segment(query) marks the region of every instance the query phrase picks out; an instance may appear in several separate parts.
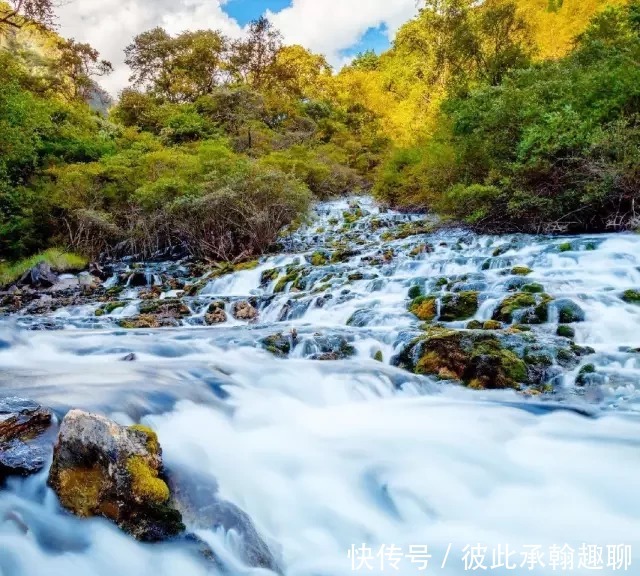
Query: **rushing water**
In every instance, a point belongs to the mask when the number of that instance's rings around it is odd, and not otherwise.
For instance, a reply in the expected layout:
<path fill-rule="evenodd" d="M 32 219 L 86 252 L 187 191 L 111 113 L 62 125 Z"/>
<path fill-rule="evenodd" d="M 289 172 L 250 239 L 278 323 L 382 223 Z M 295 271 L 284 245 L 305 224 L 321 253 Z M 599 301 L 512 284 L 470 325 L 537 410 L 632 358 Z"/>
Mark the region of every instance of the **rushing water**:
<path fill-rule="evenodd" d="M 278 558 L 287 576 L 335 576 L 353 573 L 350 547 L 366 545 L 373 555 L 372 573 L 380 572 L 379 548 L 394 546 L 407 555 L 413 546 L 428 545 L 432 557 L 427 573 L 463 574 L 465 545 L 487 545 L 486 567 L 493 563 L 492 551 L 502 545 L 518 552 L 509 561 L 520 565 L 528 545 L 541 545 L 545 567 L 537 565 L 533 574 L 589 573 L 579 552 L 583 544 L 602 546 L 602 573 L 611 574 L 609 545 L 630 545 L 633 558 L 625 573 L 640 574 L 640 418 L 640 308 L 619 299 L 623 290 L 640 288 L 640 235 L 619 235 L 566 238 L 476 236 L 458 230 L 383 242 L 381 235 L 392 226 L 420 219 L 416 215 L 381 214 L 365 199 L 359 199 L 367 214 L 348 229 L 342 220 L 347 201 L 320 205 L 314 222 L 288 239 L 288 253 L 266 258 L 259 267 L 213 280 L 188 303 L 192 313 L 181 328 L 125 331 L 114 323 L 139 311 L 138 292 L 130 289 L 128 305 L 104 317 L 95 317 L 96 304 L 62 309 L 44 318 L 25 315 L 4 319 L 0 325 L 0 385 L 3 395 L 19 394 L 54 408 L 60 416 L 71 406 L 97 411 L 124 423 L 142 421 L 157 430 L 168 466 L 217 481 L 220 496 L 245 509 Z M 596 353 L 583 360 L 597 366 L 597 376 L 586 388 L 573 385 L 580 368 L 562 373 L 550 398 L 530 399 L 512 391 L 476 392 L 405 372 L 390 365 L 392 356 L 420 325 L 406 310 L 408 288 L 416 283 L 430 288 L 442 276 L 483 293 L 477 319 L 488 319 L 513 279 L 502 271 L 523 264 L 534 270 L 527 282 L 539 282 L 555 299 L 570 298 L 585 310 L 585 321 L 576 325 L 576 343 L 593 347 Z M 196 576 L 216 570 L 185 544 L 145 545 L 134 542 L 104 520 L 80 520 L 62 513 L 44 475 L 11 482 L 0 494 L 0 572 L 1 576 L 175 575 Z M 262 272 L 293 264 L 338 240 L 356 251 L 343 262 L 310 269 L 301 290 L 274 294 L 276 279 L 261 286 Z M 221 298 L 227 306 L 251 296 L 258 298 L 261 319 L 254 324 L 233 320 L 215 327 L 201 326 L 208 303 Z M 241 565 L 234 532 L 196 530 L 227 563 L 232 574 L 267 573 Z M 294 329 L 299 343 L 288 359 L 277 358 L 258 345 L 265 336 Z M 331 362 L 314 360 L 325 337 L 337 337 L 356 348 L 353 358 Z M 575 550 L 574 571 L 553 569 L 548 550 L 566 543 Z M 421 564 L 404 557 L 394 570 L 387 556 L 385 572 L 416 575 Z M 555 333 L 557 321 L 553 314 L 550 323 L 534 328 L 541 340 Z M 433 254 L 412 250 L 427 240 L 435 247 Z M 490 573 L 506 574 L 514 571 L 498 567 Z M 134 352 L 136 362 L 119 361 Z M 44 326 L 63 330 L 32 330 Z M 383 363 L 373 360 L 382 351 Z"/>

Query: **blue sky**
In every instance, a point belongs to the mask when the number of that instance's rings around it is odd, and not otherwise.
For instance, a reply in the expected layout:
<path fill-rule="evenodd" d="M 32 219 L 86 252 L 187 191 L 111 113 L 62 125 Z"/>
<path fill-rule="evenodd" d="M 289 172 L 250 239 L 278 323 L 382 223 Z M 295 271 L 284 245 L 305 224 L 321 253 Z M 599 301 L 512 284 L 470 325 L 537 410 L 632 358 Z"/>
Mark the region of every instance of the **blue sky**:
<path fill-rule="evenodd" d="M 102 80 L 103 86 L 115 96 L 127 84 L 130 71 L 124 61 L 124 49 L 136 35 L 160 25 L 173 35 L 188 30 L 215 29 L 232 38 L 241 38 L 246 32 L 247 23 L 265 14 L 281 32 L 286 44 L 298 44 L 326 57 L 336 71 L 358 53 L 370 49 L 380 52 L 386 49 L 399 27 L 417 13 L 418 7 L 416 0 L 99 0 L 69 0 L 61 3 L 57 11 L 60 17 L 60 31 L 63 36 L 92 44 L 102 56 L 114 64 L 114 73 Z"/>
<path fill-rule="evenodd" d="M 242 26 L 258 18 L 268 10 L 273 13 L 277 13 L 292 5 L 292 0 L 228 0 L 222 6 L 222 10 Z M 387 24 L 383 23 L 378 26 L 369 28 L 356 43 L 339 51 L 341 56 L 345 58 L 353 57 L 359 53 L 370 49 L 380 53 L 389 48 L 389 33 Z"/>

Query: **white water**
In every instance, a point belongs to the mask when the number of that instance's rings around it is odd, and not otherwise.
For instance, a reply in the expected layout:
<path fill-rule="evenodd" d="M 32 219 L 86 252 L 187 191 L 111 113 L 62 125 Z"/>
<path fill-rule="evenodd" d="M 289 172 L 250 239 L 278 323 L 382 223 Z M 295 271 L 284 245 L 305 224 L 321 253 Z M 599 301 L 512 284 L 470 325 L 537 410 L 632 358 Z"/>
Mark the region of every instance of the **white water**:
<path fill-rule="evenodd" d="M 623 235 L 571 239 L 576 249 L 561 253 L 557 247 L 567 239 L 477 237 L 451 232 L 430 240 L 437 251 L 412 259 L 406 253 L 425 238 L 416 237 L 389 243 L 398 253 L 390 265 L 373 267 L 360 260 L 382 247 L 365 220 L 353 233 L 371 239 L 360 254 L 334 269 L 333 300 L 273 327 L 284 305 L 294 294 L 278 296 L 263 308 L 259 326 L 236 321 L 210 328 L 187 325 L 180 329 L 121 331 L 107 320 L 90 318 L 95 308 L 57 315 L 68 329 L 58 332 L 22 330 L 39 319 L 8 319 L 0 328 L 0 385 L 3 394 L 21 394 L 63 412 L 71 406 L 100 411 L 124 423 L 142 420 L 158 431 L 168 466 L 197 472 L 218 482 L 221 496 L 244 508 L 278 557 L 287 576 L 335 576 L 353 573 L 347 550 L 364 543 L 376 553 L 382 545 L 396 545 L 407 553 L 411 545 L 428 545 L 433 558 L 428 573 L 462 575 L 464 545 L 488 545 L 487 565 L 491 564 L 491 548 L 501 545 L 520 551 L 527 545 L 571 545 L 576 551 L 575 574 L 590 573 L 578 565 L 578 548 L 584 543 L 606 547 L 613 544 L 630 544 L 634 558 L 626 574 L 640 574 L 640 501 L 636 489 L 640 476 L 639 355 L 623 347 L 640 348 L 640 308 L 620 301 L 621 291 L 640 287 L 640 237 Z M 571 384 L 577 369 L 566 376 L 562 404 L 528 400 L 514 392 L 475 392 L 412 375 L 388 365 L 399 332 L 417 325 L 406 311 L 406 292 L 411 282 L 468 273 L 482 274 L 484 303 L 476 317 L 488 318 L 503 295 L 506 278 L 499 269 L 528 264 L 534 271 L 527 281 L 540 282 L 553 297 L 574 299 L 584 309 L 587 321 L 576 325 L 578 343 L 592 345 L 598 353 L 585 358 L 606 375 L 597 390 L 575 390 Z M 0 572 L 1 576 L 183 575 L 197 576 L 215 571 L 184 544 L 152 546 L 135 543 L 104 520 L 78 520 L 61 513 L 42 476 L 13 482 L 0 495 Z M 303 339 L 318 331 L 352 337 L 356 358 L 322 363 L 302 357 L 279 360 L 255 345 L 259 338 L 295 326 Z M 261 271 L 292 263 L 296 255 L 275 257 L 256 269 L 214 281 L 205 291 L 204 300 L 270 293 L 274 287 L 259 288 Z M 310 230 L 293 237 L 291 249 L 309 255 L 325 233 L 313 232 L 348 206 L 335 202 Z M 198 531 L 221 557 L 236 558 L 234 534 Z M 350 315 L 361 309 L 373 310 L 365 328 L 346 327 Z M 516 247 L 493 260 L 490 271 L 481 269 L 498 245 L 510 243 Z M 405 559 L 394 574 L 417 575 L 417 567 Z M 354 272 L 377 274 L 378 279 L 348 281 L 345 276 Z M 266 573 L 235 561 L 232 573 Z M 533 574 L 554 574 L 547 559 Z M 535 329 L 542 335 L 556 332 L 553 322 Z M 371 359 L 377 350 L 383 351 L 384 365 Z M 446 567 L 440 566 L 450 543 L 452 547 Z M 132 351 L 137 362 L 118 361 Z M 484 573 L 506 574 L 515 572 L 497 568 Z M 303 292 L 300 302 L 316 299 Z M 392 214 L 382 217 L 401 220 L 406 217 Z"/>

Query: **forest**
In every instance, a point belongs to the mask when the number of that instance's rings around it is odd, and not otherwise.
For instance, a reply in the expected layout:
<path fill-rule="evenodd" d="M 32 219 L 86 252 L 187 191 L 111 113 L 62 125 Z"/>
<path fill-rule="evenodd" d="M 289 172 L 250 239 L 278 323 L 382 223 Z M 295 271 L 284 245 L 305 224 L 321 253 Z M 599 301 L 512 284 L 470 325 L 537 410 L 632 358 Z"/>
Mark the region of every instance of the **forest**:
<path fill-rule="evenodd" d="M 333 70 L 325 58 L 302 47 L 285 45 L 279 32 L 265 17 L 251 23 L 243 40 L 233 40 L 214 30 L 187 31 L 175 36 L 158 27 L 134 37 L 124 53 L 131 72 L 130 85 L 113 99 L 100 88 L 100 80 L 113 69 L 91 46 L 58 36 L 52 0 L 14 0 L 0 4 L 0 261 L 5 270 L 21 270 L 35 253 L 54 254 L 61 268 L 78 260 L 130 255 L 147 258 L 177 249 L 207 261 L 236 262 L 267 251 L 282 229 L 300 224 L 313 201 L 365 190 L 390 208 L 436 212 L 442 221 L 488 232 L 576 233 L 639 229 L 640 219 L 640 2 L 547 0 L 426 0 L 417 17 L 401 27 L 390 49 L 384 53 L 362 52 L 343 70 Z"/>

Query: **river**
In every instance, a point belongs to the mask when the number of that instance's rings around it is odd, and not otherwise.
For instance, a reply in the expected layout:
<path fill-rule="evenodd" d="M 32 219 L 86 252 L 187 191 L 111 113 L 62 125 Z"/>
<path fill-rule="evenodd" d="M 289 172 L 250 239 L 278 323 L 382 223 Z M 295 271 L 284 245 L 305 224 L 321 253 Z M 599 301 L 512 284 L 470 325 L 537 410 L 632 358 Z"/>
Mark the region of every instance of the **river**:
<path fill-rule="evenodd" d="M 215 480 L 222 496 L 247 512 L 289 576 L 329 576 L 383 572 L 407 575 L 420 573 L 417 551 L 428 545 L 428 573 L 459 576 L 469 568 L 469 546 L 485 546 L 487 574 L 515 573 L 508 563 L 500 568 L 495 552 L 509 547 L 516 574 L 529 572 L 526 551 L 541 551 L 532 574 L 587 574 L 588 552 L 601 553 L 600 573 L 640 574 L 640 352 L 640 306 L 621 300 L 623 291 L 640 288 L 640 235 L 620 234 L 567 237 L 481 236 L 454 229 L 390 240 L 388 228 L 422 220 L 421 215 L 380 213 L 368 198 L 358 198 L 363 213 L 352 223 L 343 221 L 349 200 L 319 204 L 312 221 L 287 239 L 285 253 L 265 257 L 257 268 L 213 279 L 189 305 L 192 313 L 177 328 L 124 330 L 114 322 L 137 314 L 140 303 L 134 289 L 125 294 L 127 306 L 97 318 L 94 304 L 59 309 L 45 316 L 18 315 L 0 319 L 0 385 L 2 394 L 28 397 L 53 408 L 60 417 L 71 407 L 100 412 L 124 424 L 142 422 L 157 430 L 167 466 Z M 395 368 L 390 362 L 408 336 L 417 334 L 420 323 L 406 310 L 410 285 L 428 286 L 437 278 L 457 279 L 482 293 L 476 320 L 488 320 L 508 289 L 504 269 L 529 266 L 528 282 L 540 283 L 554 299 L 571 298 L 584 311 L 585 321 L 575 324 L 575 343 L 595 349 L 574 368 L 561 371 L 553 382 L 554 394 L 531 397 L 511 390 L 476 391 Z M 12 479 L 0 493 L 0 575 L 5 576 L 197 576 L 215 571 L 183 544 L 140 545 L 103 519 L 79 520 L 62 512 L 43 474 L 27 479 Z M 264 271 L 290 266 L 327 247 L 346 252 L 341 261 L 306 269 L 296 291 L 273 292 L 278 280 L 261 283 Z M 217 326 L 201 326 L 207 303 L 222 299 L 227 306 L 255 297 L 261 314 L 254 324 L 232 319 Z M 243 566 L 237 553 L 238 539 L 232 532 L 199 529 L 196 533 L 232 566 L 231 574 L 267 574 L 266 570 Z M 294 329 L 297 345 L 288 358 L 278 358 L 258 343 L 266 336 Z M 331 339 L 354 348 L 350 358 L 322 362 L 317 359 Z M 558 321 L 552 307 L 549 322 L 532 328 L 541 341 L 556 332 Z M 554 567 L 553 560 L 563 546 L 573 551 L 574 569 Z M 596 369 L 587 386 L 576 386 L 576 377 L 587 362 Z M 428 241 L 434 251 L 413 250 Z M 126 354 L 135 354 L 135 362 L 120 361 Z M 449 324 L 462 329 L 466 321 Z"/>

